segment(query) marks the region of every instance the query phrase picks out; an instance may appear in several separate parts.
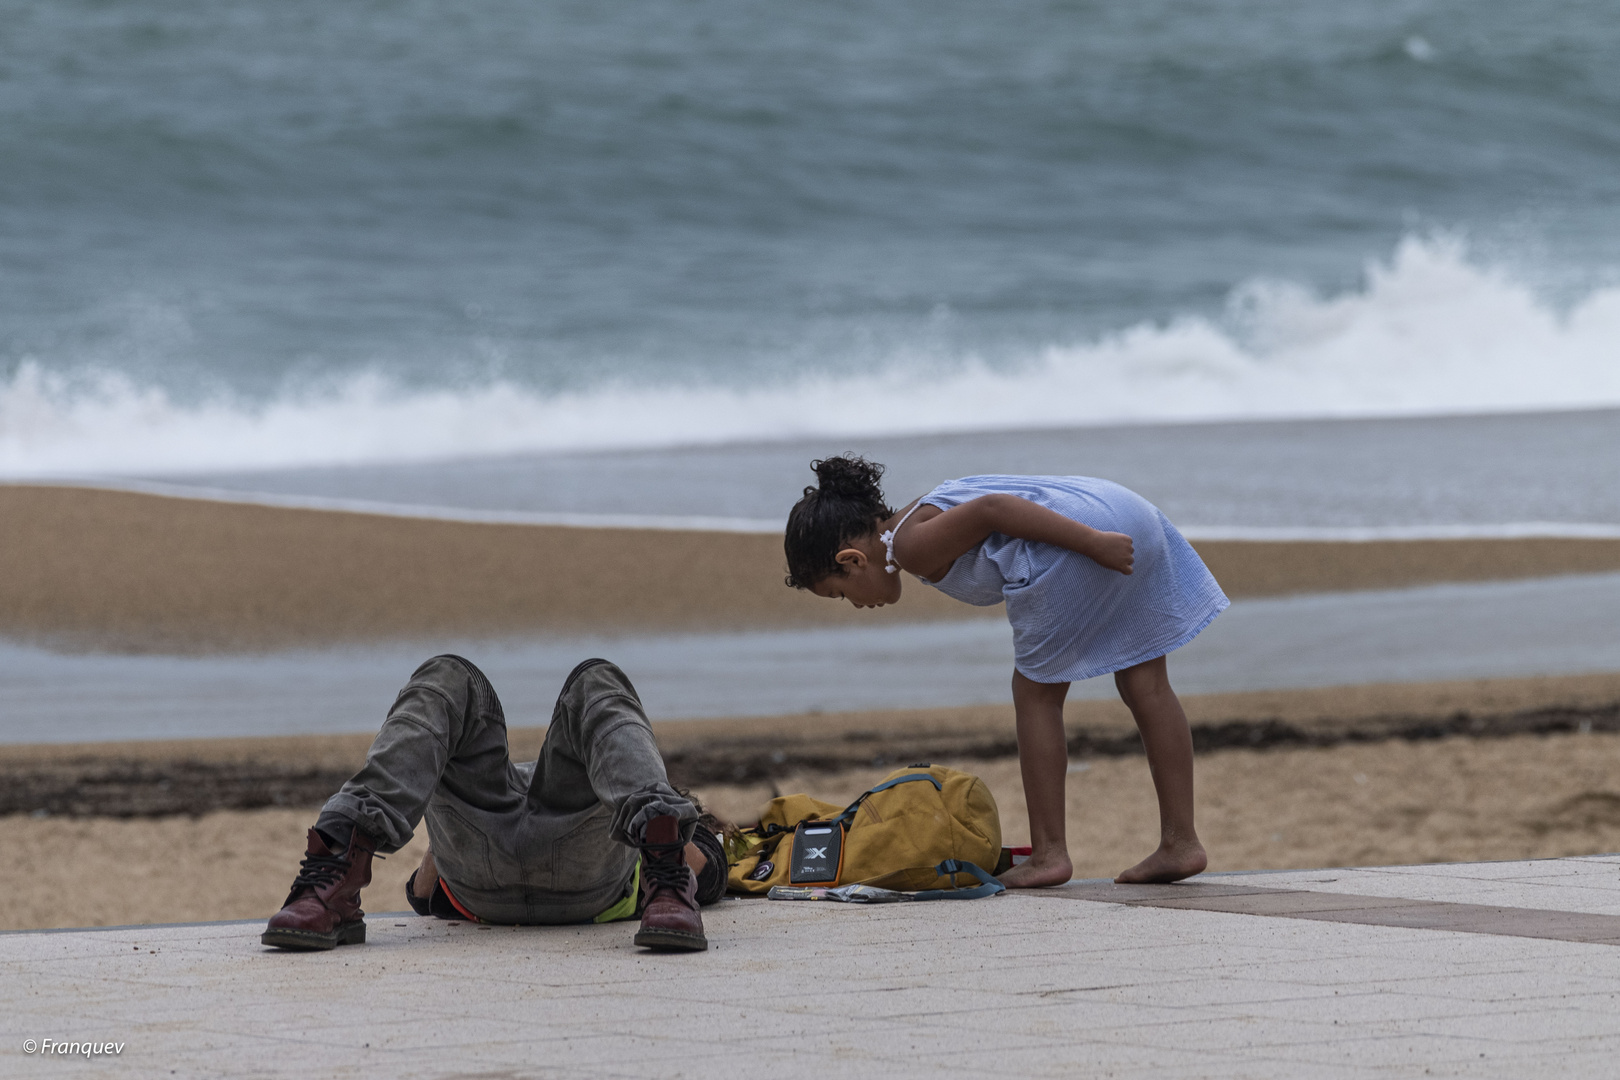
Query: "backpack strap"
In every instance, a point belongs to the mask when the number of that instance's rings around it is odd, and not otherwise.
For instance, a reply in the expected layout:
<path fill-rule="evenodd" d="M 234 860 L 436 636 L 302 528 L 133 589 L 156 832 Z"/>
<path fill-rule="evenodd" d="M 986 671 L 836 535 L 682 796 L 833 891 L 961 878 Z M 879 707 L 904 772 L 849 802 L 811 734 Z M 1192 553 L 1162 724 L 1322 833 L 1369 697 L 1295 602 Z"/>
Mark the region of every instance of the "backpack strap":
<path fill-rule="evenodd" d="M 913 898 L 918 901 L 945 900 L 968 900 L 997 895 L 1007 890 L 1004 885 L 975 864 L 959 860 L 951 859 L 941 863 L 934 869 L 942 876 L 951 876 L 962 873 L 975 877 L 981 884 L 975 887 L 965 889 L 959 888 L 926 890 L 917 892 Z"/>
<path fill-rule="evenodd" d="M 868 795 L 885 790 L 903 783 L 922 780 L 932 783 L 936 790 L 942 790 L 942 783 L 930 773 L 913 773 L 891 779 L 876 786 L 863 794 L 862 798 Z"/>
<path fill-rule="evenodd" d="M 907 782 L 924 781 L 931 782 L 937 791 L 942 791 L 942 783 L 930 773 L 912 773 L 888 780 L 868 790 L 851 803 L 833 822 L 847 829 L 863 802 L 871 795 Z"/>

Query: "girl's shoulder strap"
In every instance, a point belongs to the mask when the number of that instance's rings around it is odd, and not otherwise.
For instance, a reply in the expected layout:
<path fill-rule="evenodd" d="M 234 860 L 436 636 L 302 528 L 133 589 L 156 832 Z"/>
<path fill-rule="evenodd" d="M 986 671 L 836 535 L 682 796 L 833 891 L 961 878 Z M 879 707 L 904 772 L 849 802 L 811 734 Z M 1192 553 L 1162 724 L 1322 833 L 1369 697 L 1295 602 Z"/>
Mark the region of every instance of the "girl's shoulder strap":
<path fill-rule="evenodd" d="M 913 513 L 923 505 L 923 496 L 918 498 L 900 519 L 893 528 L 882 532 L 879 538 L 885 546 L 886 553 L 885 564 L 885 572 L 891 574 L 896 573 L 900 568 L 894 557 L 894 545 L 897 532 L 905 523 Z"/>

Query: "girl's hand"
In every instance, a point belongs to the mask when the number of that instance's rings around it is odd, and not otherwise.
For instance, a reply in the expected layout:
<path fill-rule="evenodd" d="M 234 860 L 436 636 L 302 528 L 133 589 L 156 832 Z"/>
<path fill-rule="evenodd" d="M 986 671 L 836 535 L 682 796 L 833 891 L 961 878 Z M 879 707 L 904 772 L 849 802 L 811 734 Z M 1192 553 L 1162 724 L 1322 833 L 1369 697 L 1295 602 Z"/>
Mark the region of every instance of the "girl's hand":
<path fill-rule="evenodd" d="M 1092 535 L 1091 550 L 1082 552 L 1105 568 L 1115 571 L 1127 576 L 1133 574 L 1134 554 L 1134 545 L 1130 536 L 1122 533 L 1097 531 Z"/>

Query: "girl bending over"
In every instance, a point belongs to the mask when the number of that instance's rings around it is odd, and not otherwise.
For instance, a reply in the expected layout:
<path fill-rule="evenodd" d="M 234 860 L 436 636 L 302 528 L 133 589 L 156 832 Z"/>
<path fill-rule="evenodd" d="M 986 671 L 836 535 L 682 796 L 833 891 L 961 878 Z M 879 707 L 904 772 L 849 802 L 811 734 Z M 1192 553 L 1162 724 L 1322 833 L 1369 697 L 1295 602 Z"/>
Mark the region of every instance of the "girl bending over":
<path fill-rule="evenodd" d="M 1170 882 L 1200 873 L 1208 862 L 1194 827 L 1193 753 L 1189 724 L 1167 677 L 1166 655 L 1194 637 L 1230 603 L 1194 550 L 1156 507 L 1119 484 L 1087 477 L 974 476 L 945 482 L 897 512 L 886 504 L 880 485 L 882 466 L 848 454 L 811 463 L 818 479 L 789 514 L 785 543 L 790 585 L 865 608 L 897 603 L 902 593 L 901 569 L 956 599 L 983 607 L 1005 602 L 1016 645 L 1012 692 L 1033 855 L 1001 877 L 1009 888 L 1064 884 L 1073 874 L 1066 843 L 1065 786 L 1068 753 L 1061 709 L 1071 682 L 1109 673 L 1139 727 L 1159 802 L 1161 835 L 1158 849 L 1115 879 L 1121 882 Z"/>

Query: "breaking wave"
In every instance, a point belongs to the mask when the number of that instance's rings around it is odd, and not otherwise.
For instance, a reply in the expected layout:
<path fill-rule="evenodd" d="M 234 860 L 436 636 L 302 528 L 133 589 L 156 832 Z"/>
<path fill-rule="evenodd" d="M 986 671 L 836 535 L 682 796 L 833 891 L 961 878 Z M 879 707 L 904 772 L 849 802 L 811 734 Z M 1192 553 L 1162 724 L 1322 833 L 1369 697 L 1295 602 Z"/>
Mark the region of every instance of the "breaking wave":
<path fill-rule="evenodd" d="M 928 366 L 909 361 L 861 378 L 812 376 L 790 385 L 744 387 L 601 384 L 585 391 L 546 395 L 508 381 L 458 389 L 405 390 L 376 374 L 258 404 L 222 398 L 196 405 L 178 403 L 165 392 L 109 370 L 68 379 L 26 360 L 0 389 L 0 476 L 177 474 L 260 468 L 415 461 L 510 453 L 639 448 L 813 436 L 848 437 L 1165 421 L 1446 414 L 1620 406 L 1620 286 L 1594 289 L 1572 307 L 1557 309 L 1509 273 L 1471 261 L 1460 241 L 1429 237 L 1404 240 L 1388 260 L 1370 266 L 1358 288 L 1326 298 L 1286 283 L 1253 281 L 1236 292 L 1223 319 L 1188 317 L 1137 326 L 1084 343 L 1051 345 L 1013 369 L 969 361 Z"/>

